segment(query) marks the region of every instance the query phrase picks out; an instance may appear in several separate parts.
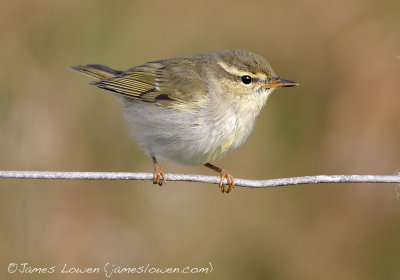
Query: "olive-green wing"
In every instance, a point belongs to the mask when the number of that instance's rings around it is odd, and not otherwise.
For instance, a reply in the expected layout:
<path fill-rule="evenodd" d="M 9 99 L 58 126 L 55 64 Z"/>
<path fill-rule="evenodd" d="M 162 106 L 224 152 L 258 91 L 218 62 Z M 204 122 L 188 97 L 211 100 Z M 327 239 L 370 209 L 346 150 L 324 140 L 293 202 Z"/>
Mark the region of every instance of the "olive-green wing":
<path fill-rule="evenodd" d="M 196 103 L 205 94 L 206 90 L 199 75 L 195 69 L 193 63 L 189 61 L 183 63 L 180 61 L 168 60 L 170 61 L 160 61 L 150 62 L 143 65 L 134 67 L 126 71 L 122 71 L 114 70 L 106 66 L 93 64 L 84 66 L 80 65 L 72 67 L 72 69 L 83 73 L 98 79 L 98 81 L 92 83 L 100 88 L 105 89 L 124 96 L 142 101 L 155 103 L 166 106 L 171 106 Z"/>
<path fill-rule="evenodd" d="M 180 103 L 180 100 L 176 100 L 170 97 L 167 89 L 160 91 L 159 82 L 162 70 L 164 67 L 161 62 L 157 62 L 153 63 L 150 63 L 132 68 L 120 74 L 110 78 L 100 80 L 92 83 L 100 88 L 108 90 L 127 97 L 137 99 L 142 101 L 158 103 L 162 105 L 172 105 L 175 103 Z"/>

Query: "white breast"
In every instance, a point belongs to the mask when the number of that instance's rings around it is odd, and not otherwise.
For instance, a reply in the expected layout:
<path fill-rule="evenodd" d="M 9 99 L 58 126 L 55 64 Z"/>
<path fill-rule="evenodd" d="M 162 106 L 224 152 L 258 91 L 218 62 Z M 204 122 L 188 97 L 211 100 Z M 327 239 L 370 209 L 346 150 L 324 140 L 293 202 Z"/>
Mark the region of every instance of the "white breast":
<path fill-rule="evenodd" d="M 266 92 L 252 96 L 243 97 L 247 100 L 232 100 L 228 102 L 219 100 L 209 100 L 204 102 L 203 107 L 197 110 L 181 110 L 125 98 L 121 96 L 116 96 L 123 106 L 126 120 L 133 129 L 133 134 L 141 148 L 149 155 L 153 155 L 160 159 L 169 160 L 185 165 L 199 165 L 214 161 L 220 157 L 236 149 L 246 141 L 253 130 L 258 115 L 270 92 Z"/>

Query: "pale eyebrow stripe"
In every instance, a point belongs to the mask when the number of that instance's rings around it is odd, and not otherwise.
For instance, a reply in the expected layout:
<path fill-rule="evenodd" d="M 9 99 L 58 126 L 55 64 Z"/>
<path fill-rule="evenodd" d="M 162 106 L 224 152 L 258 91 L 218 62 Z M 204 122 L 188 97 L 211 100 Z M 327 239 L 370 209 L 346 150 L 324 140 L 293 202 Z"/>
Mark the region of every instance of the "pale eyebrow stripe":
<path fill-rule="evenodd" d="M 255 74 L 240 70 L 234 67 L 230 66 L 225 63 L 221 61 L 220 60 L 217 64 L 221 67 L 227 72 L 233 75 L 240 76 L 249 75 L 255 77 L 257 77 L 261 79 L 266 78 L 266 75 L 263 73 L 257 73 Z"/>

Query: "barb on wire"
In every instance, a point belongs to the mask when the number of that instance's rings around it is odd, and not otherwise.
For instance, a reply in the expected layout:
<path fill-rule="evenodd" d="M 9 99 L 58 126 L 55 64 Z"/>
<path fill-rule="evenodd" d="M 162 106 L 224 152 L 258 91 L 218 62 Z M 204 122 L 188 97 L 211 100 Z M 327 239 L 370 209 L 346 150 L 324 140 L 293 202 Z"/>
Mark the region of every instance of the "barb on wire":
<path fill-rule="evenodd" d="M 400 174 L 395 175 L 324 175 L 310 176 L 261 180 L 235 179 L 235 186 L 242 187 L 261 188 L 285 186 L 292 185 L 307 184 L 330 183 L 400 183 Z M 56 179 L 79 180 L 153 180 L 153 173 L 139 173 L 117 172 L 78 172 L 24 171 L 0 171 L 0 178 L 33 179 Z M 220 180 L 219 176 L 210 176 L 190 174 L 171 174 L 166 174 L 166 181 L 180 181 L 219 184 Z"/>

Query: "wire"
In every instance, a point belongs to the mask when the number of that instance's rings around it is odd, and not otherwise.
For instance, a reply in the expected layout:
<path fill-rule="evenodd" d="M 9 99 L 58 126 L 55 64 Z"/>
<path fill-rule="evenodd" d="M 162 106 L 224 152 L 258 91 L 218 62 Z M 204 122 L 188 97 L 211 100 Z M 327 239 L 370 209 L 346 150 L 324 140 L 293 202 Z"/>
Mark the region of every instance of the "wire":
<path fill-rule="evenodd" d="M 261 180 L 235 179 L 235 186 L 241 187 L 260 188 L 276 187 L 283 186 L 305 184 L 336 183 L 400 183 L 400 174 L 396 175 L 323 175 L 298 177 Z M 24 171 L 0 171 L 0 178 L 31 179 L 53 179 L 76 180 L 153 180 L 153 173 L 147 173 L 110 172 L 78 172 Z M 180 181 L 206 183 L 219 184 L 221 178 L 217 176 L 210 176 L 190 174 L 171 174 L 165 174 L 167 181 Z"/>

